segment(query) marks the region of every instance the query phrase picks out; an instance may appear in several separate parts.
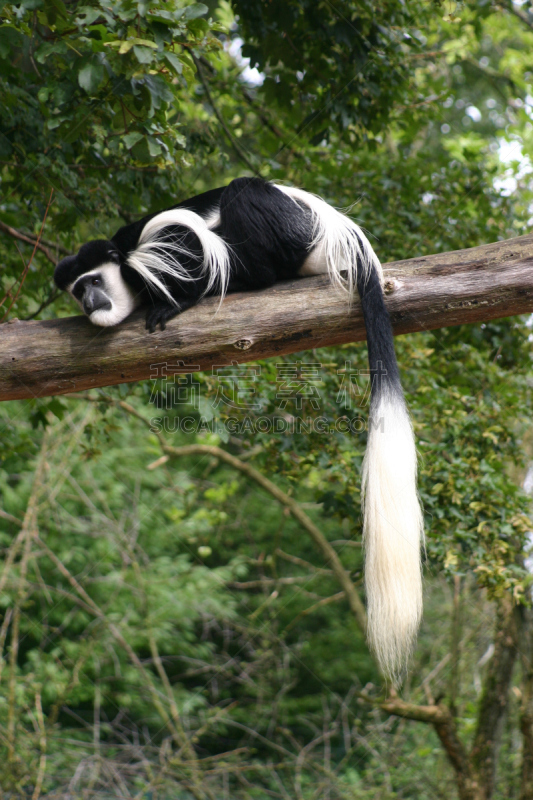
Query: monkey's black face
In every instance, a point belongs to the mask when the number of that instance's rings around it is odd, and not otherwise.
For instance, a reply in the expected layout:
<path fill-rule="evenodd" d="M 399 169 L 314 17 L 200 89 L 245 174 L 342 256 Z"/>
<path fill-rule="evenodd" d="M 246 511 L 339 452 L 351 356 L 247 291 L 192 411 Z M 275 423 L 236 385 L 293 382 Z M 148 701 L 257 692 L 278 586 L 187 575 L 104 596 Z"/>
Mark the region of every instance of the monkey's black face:
<path fill-rule="evenodd" d="M 101 326 L 112 326 L 121 322 L 133 311 L 137 304 L 136 295 L 124 280 L 121 269 L 121 255 L 111 241 L 97 240 L 84 244 L 76 256 L 68 256 L 59 263 L 54 274 L 55 281 L 59 288 L 66 290 L 73 296 L 92 323 Z"/>

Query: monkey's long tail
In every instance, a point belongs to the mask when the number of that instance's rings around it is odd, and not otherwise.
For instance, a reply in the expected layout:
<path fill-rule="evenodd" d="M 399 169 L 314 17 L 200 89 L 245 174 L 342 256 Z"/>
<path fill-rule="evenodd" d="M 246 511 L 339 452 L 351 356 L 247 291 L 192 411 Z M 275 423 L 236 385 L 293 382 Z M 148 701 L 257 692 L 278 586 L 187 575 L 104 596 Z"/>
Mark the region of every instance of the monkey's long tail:
<path fill-rule="evenodd" d="M 417 464 L 414 436 L 401 385 L 395 353 L 392 329 L 378 273 L 373 267 L 366 274 L 357 274 L 357 285 L 361 300 L 367 333 L 368 353 L 372 384 L 367 447 L 364 460 L 362 485 L 363 495 L 365 562 L 365 579 L 368 615 L 368 640 L 385 674 L 394 681 L 398 680 L 405 667 L 414 644 L 422 612 L 422 585 L 420 551 L 424 540 L 423 519 L 416 488 Z"/>
<path fill-rule="evenodd" d="M 420 552 L 424 539 L 423 520 L 416 487 L 417 463 L 414 436 L 401 385 L 394 347 L 393 333 L 381 286 L 382 273 L 380 263 L 364 233 L 355 222 L 314 195 L 293 187 L 277 186 L 280 190 L 311 210 L 313 222 L 312 249 L 316 248 L 323 269 L 329 273 L 333 285 L 353 295 L 356 286 L 361 299 L 367 334 L 369 364 L 371 372 L 371 399 L 367 448 L 363 465 L 363 534 L 365 549 L 365 577 L 368 617 L 368 641 L 385 675 L 396 682 L 404 671 L 415 640 L 422 612 L 422 586 Z"/>

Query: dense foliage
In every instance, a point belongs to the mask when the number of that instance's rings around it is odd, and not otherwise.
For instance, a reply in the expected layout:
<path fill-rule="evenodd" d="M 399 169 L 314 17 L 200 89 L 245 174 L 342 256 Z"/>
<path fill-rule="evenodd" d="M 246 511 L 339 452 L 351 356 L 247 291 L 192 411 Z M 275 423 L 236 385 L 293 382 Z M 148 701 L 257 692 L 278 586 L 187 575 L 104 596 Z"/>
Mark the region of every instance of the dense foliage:
<path fill-rule="evenodd" d="M 368 397 L 365 346 L 330 348 L 226 371 L 96 391 L 90 395 L 7 403 L 0 408 L 0 542 L 5 566 L 0 574 L 0 751 L 0 784 L 7 797 L 340 798 L 531 797 L 532 709 L 528 498 L 520 489 L 531 452 L 531 352 L 527 320 L 518 319 L 400 337 L 396 347 L 420 449 L 420 490 L 427 521 L 426 609 L 419 645 L 402 692 L 411 714 L 381 709 L 381 678 L 333 572 L 288 508 L 214 452 L 172 456 L 164 447 L 196 444 L 222 448 L 268 477 L 303 509 L 338 553 L 362 597 L 360 481 Z M 462 248 L 527 232 L 530 213 L 533 15 L 525 4 L 343 0 L 189 3 L 185 0 L 67 3 L 57 0 L 0 3 L 0 318 L 47 318 L 73 313 L 73 305 L 52 289 L 53 262 L 89 238 L 111 234 L 121 223 L 241 175 L 254 173 L 300 185 L 351 211 L 372 236 L 382 261 Z M 469 763 L 463 769 L 452 759 L 444 733 L 412 710 L 442 701 Z M 485 794 L 468 787 L 470 771 Z M 485 765 L 497 759 L 496 778 Z"/>

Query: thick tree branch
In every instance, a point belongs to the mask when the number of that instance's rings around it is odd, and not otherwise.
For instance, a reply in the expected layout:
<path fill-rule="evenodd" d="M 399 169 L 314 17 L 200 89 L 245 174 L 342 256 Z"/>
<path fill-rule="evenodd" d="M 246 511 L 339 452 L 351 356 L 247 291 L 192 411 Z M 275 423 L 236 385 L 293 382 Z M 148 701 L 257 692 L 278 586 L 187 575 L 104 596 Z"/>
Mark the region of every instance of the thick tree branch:
<path fill-rule="evenodd" d="M 394 692 L 385 700 L 373 697 L 364 692 L 356 692 L 357 697 L 389 714 L 404 718 L 432 724 L 443 722 L 450 717 L 450 713 L 446 706 L 434 704 L 430 705 L 421 705 L 407 702 L 398 697 Z"/>
<path fill-rule="evenodd" d="M 384 701 L 370 696 L 363 692 L 357 693 L 358 697 L 392 715 L 425 723 L 433 726 L 451 764 L 454 768 L 460 800 L 482 800 L 483 795 L 479 793 L 479 787 L 466 750 L 458 735 L 454 718 L 449 708 L 443 704 L 419 705 L 402 700 L 393 693 Z"/>
<path fill-rule="evenodd" d="M 465 748 L 458 736 L 455 722 L 450 711 L 447 718 L 434 724 L 435 730 L 451 764 L 455 771 L 458 793 L 460 800 L 484 800 L 484 796 Z"/>
<path fill-rule="evenodd" d="M 38 397 L 157 377 L 154 365 L 166 364 L 166 374 L 204 370 L 313 348 L 363 340 L 366 335 L 359 301 L 354 299 L 352 307 L 332 289 L 326 276 L 277 284 L 270 289 L 227 296 L 217 314 L 218 298 L 209 298 L 169 323 L 165 331 L 147 335 L 140 311 L 119 327 L 107 329 L 97 328 L 81 317 L 58 320 L 17 322 L 0 326 L 0 400 Z M 470 249 L 385 264 L 387 302 L 396 335 L 507 316 L 533 311 L 533 233 L 527 236 Z"/>

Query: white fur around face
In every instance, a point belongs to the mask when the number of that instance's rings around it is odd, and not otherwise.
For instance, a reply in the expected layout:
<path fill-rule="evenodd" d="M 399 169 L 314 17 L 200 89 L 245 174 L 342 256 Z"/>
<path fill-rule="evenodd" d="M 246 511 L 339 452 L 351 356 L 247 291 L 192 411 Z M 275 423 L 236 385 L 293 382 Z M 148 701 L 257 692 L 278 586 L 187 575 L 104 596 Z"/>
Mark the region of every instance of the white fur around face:
<path fill-rule="evenodd" d="M 98 309 L 88 316 L 92 324 L 104 327 L 117 325 L 129 316 L 139 303 L 140 299 L 125 282 L 122 277 L 119 265 L 113 262 L 108 262 L 89 272 L 84 274 L 83 278 L 100 276 L 103 283 L 102 289 L 108 297 L 112 305 L 111 309 Z M 76 282 L 67 288 L 71 294 Z M 83 310 L 82 304 L 75 298 L 78 303 Z"/>

